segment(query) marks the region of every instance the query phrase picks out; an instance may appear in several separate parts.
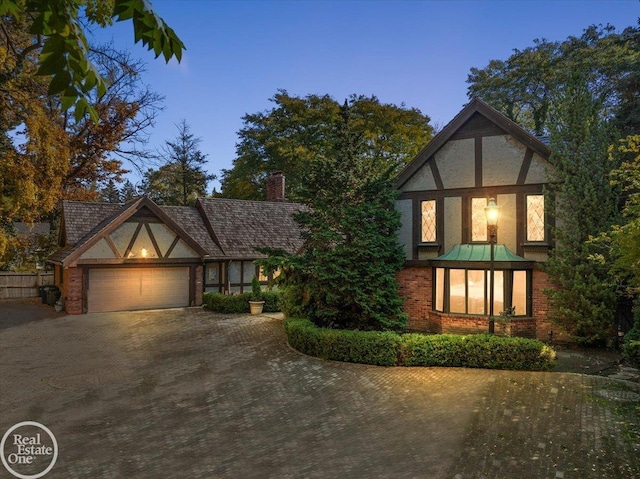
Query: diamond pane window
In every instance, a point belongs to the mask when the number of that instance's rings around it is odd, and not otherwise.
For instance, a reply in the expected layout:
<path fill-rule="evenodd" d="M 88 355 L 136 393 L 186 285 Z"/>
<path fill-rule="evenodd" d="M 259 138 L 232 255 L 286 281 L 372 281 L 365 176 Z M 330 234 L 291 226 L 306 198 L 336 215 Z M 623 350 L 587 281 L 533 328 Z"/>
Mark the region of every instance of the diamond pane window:
<path fill-rule="evenodd" d="M 487 205 L 487 198 L 472 198 L 472 209 L 471 214 L 472 218 L 472 241 L 488 241 L 487 230 L 487 226 L 485 208 Z"/>
<path fill-rule="evenodd" d="M 545 236 L 544 199 L 544 195 L 527 195 L 527 241 L 545 241 Z"/>
<path fill-rule="evenodd" d="M 421 238 L 422 242 L 436 242 L 436 200 L 430 200 L 428 201 L 422 201 L 421 212 L 422 218 L 421 223 L 422 227 Z"/>

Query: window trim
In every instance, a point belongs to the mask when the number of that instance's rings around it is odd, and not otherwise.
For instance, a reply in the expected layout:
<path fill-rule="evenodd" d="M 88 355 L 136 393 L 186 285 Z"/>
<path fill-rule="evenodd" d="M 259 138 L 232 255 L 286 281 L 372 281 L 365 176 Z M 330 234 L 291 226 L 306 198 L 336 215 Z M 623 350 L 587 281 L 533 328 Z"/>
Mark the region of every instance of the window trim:
<path fill-rule="evenodd" d="M 423 199 L 419 201 L 419 215 L 420 219 L 419 223 L 420 227 L 419 244 L 422 245 L 434 245 L 438 243 L 438 228 L 439 224 L 438 217 L 439 210 L 438 201 L 434 198 L 429 199 Z M 427 241 L 422 240 L 424 236 L 423 225 L 423 204 L 433 202 L 433 210 L 434 232 L 435 236 L 433 240 Z"/>
<path fill-rule="evenodd" d="M 548 217 L 547 208 L 547 199 L 544 193 L 528 193 L 524 195 L 524 216 L 523 220 L 524 226 L 524 235 L 525 245 L 544 245 L 548 244 L 549 232 L 547 215 Z M 529 240 L 529 221 L 528 198 L 531 196 L 541 196 L 543 199 L 543 240 Z"/>

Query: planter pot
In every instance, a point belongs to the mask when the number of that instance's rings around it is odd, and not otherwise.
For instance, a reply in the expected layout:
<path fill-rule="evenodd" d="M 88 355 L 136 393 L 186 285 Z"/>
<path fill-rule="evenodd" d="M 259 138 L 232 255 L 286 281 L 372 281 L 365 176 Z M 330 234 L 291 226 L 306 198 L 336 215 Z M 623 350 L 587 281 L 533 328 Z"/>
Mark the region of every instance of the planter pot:
<path fill-rule="evenodd" d="M 263 307 L 265 303 L 264 301 L 249 301 L 250 309 L 252 315 L 255 315 L 262 314 L 263 308 Z"/>

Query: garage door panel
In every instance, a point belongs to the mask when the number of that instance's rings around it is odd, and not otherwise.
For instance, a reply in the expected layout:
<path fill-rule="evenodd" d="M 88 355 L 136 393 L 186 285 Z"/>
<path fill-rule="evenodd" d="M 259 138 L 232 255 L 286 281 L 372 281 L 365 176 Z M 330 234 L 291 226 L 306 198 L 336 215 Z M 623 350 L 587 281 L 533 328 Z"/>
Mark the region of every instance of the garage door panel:
<path fill-rule="evenodd" d="M 87 308 L 89 312 L 121 311 L 128 310 L 165 308 L 189 306 L 189 267 L 167 267 L 165 268 L 129 268 L 93 269 L 89 270 L 89 288 L 87 294 Z"/>

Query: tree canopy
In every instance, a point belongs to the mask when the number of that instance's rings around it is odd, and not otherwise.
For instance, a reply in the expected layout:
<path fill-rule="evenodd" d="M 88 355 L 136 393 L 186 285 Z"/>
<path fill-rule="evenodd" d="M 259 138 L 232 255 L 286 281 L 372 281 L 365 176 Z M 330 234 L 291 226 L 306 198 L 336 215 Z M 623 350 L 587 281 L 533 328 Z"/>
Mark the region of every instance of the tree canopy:
<path fill-rule="evenodd" d="M 89 45 L 83 35 L 79 36 L 80 9 L 86 9 L 83 19 L 92 22 L 98 11 L 108 12 L 128 4 L 146 11 L 143 17 L 150 15 L 149 4 L 142 0 L 128 1 L 70 1 L 0 0 L 0 156 L 0 267 L 7 264 L 4 254 L 8 245 L 15 239 L 10 227 L 12 221 L 32 222 L 51 214 L 60 199 L 94 200 L 100 195 L 100 187 L 108 184 L 110 180 L 119 181 L 126 171 L 123 161 L 140 170 L 145 159 L 152 155 L 144 149 L 149 130 L 161 108 L 162 98 L 142 82 L 144 63 L 108 45 Z M 109 88 L 90 87 L 82 91 L 78 98 L 70 89 L 57 90 L 51 86 L 60 84 L 55 75 L 70 75 L 72 83 L 78 81 L 87 83 L 75 69 L 85 66 L 88 77 L 99 75 Z M 67 21 L 73 24 L 67 31 L 61 25 Z M 80 41 L 80 54 L 71 44 Z M 48 64 L 53 70 L 42 69 L 43 62 Z M 91 107 L 91 120 L 85 103 Z M 57 55 L 59 59 L 52 64 L 52 58 Z"/>
<path fill-rule="evenodd" d="M 180 205 L 184 206 L 194 204 L 197 198 L 206 196 L 207 183 L 214 179 L 214 175 L 207 174 L 204 169 L 206 162 L 206 156 L 197 148 L 202 139 L 194 137 L 189 126 L 184 119 L 178 126 L 178 135 L 174 141 L 166 141 L 161 157 L 166 161 L 158 170 L 150 169 L 145 173 L 141 188 L 143 192 L 157 203 L 168 205 Z"/>
<path fill-rule="evenodd" d="M 604 117 L 615 117 L 619 126 L 631 133 L 640 129 L 640 59 L 640 25 L 626 28 L 623 32 L 617 33 L 612 25 L 600 26 L 593 25 L 585 29 L 580 37 L 571 36 L 563 41 L 552 42 L 545 39 L 535 39 L 532 46 L 522 50 L 514 49 L 514 53 L 506 60 L 491 60 L 485 68 L 472 68 L 468 77 L 468 96 L 481 98 L 516 122 L 538 135 L 547 134 L 554 93 L 562 89 L 569 80 L 572 71 L 581 71 L 590 90 L 598 101 Z"/>
<path fill-rule="evenodd" d="M 550 211 L 554 211 L 558 225 L 553 231 L 556 243 L 545 268 L 554 287 L 546 291 L 551 307 L 548 317 L 582 343 L 596 343 L 605 341 L 614 327 L 616 304 L 616 290 L 610 279 L 608 268 L 600 262 L 594 261 L 594 255 L 603 254 L 598 244 L 588 241 L 608 229 L 619 219 L 615 191 L 609 180 L 613 165 L 609 158 L 609 148 L 614 136 L 610 123 L 600 115 L 601 107 L 590 88 L 586 78 L 580 73 L 574 72 L 563 89 L 554 93 L 552 110 L 549 125 L 552 154 L 550 160 L 553 166 L 547 192 Z"/>
<path fill-rule="evenodd" d="M 243 120 L 244 126 L 238 133 L 239 138 L 233 168 L 222 171 L 221 196 L 245 199 L 264 199 L 266 178 L 272 171 L 283 170 L 287 176 L 288 196 L 295 200 L 303 187 L 304 173 L 308 166 L 315 158 L 327 155 L 333 147 L 340 127 L 340 104 L 328 95 L 309 95 L 302 97 L 289 95 L 285 90 L 279 90 L 271 100 L 275 106 L 268 111 L 244 115 Z M 381 103 L 375 96 L 354 95 L 348 99 L 353 130 L 362 136 L 364 157 L 373 171 L 381 173 L 390 168 L 398 172 L 432 138 L 433 130 L 429 123 L 430 118 L 414 108 Z"/>
<path fill-rule="evenodd" d="M 303 232 L 304 245 L 300 253 L 292 255 L 275 252 L 264 263 L 268 271 L 278 268 L 283 272 L 277 280 L 284 288 L 285 308 L 288 312 L 308 317 L 318 325 L 332 328 L 389 329 L 403 328 L 406 323 L 395 275 L 404 263 L 404 254 L 397 241 L 396 232 L 400 225 L 400 214 L 393 208 L 397 193 L 393 188 L 393 167 L 381 173 L 371 171 L 365 138 L 351 119 L 351 108 L 346 105 L 339 112 L 341 124 L 333 143 L 325 155 L 314 158 L 308 165 L 299 199 L 310 208 L 299 213 L 296 218 Z"/>
<path fill-rule="evenodd" d="M 162 55 L 167 62 L 174 57 L 180 62 L 184 45 L 174 32 L 152 9 L 149 0 L 0 0 L 0 17 L 5 21 L 13 21 L 28 25 L 28 32 L 35 41 L 25 46 L 13 43 L 11 37 L 5 34 L 6 46 L 15 53 L 17 61 L 9 75 L 18 75 L 27 57 L 34 53 L 38 54 L 37 75 L 48 77 L 47 95 L 60 95 L 62 106 L 66 109 L 74 106 L 76 122 L 87 112 L 96 123 L 100 117 L 91 102 L 91 96 L 96 93 L 100 96 L 105 94 L 109 85 L 109 78 L 104 77 L 89 55 L 90 47 L 85 34 L 84 23 L 106 27 L 117 21 L 132 20 L 135 43 L 140 42 L 158 56 Z"/>

